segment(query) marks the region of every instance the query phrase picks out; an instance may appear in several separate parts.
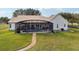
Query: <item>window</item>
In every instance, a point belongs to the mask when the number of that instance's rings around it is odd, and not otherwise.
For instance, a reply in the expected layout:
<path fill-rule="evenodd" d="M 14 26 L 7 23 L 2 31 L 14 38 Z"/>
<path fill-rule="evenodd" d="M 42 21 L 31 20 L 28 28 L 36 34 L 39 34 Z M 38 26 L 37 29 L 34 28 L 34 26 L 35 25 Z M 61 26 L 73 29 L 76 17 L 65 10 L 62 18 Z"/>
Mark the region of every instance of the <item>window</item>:
<path fill-rule="evenodd" d="M 58 25 L 57 23 L 57 27 L 58 29 Z"/>
<path fill-rule="evenodd" d="M 66 27 L 66 24 L 64 24 L 64 27 Z"/>

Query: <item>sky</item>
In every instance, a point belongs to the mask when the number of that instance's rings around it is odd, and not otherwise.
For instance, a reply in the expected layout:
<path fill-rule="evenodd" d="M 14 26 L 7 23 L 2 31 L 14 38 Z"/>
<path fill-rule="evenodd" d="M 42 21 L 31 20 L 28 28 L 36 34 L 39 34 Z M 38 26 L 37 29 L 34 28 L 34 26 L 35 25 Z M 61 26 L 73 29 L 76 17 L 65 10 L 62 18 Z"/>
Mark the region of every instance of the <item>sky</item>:
<path fill-rule="evenodd" d="M 55 15 L 61 12 L 76 13 L 79 13 L 79 8 L 34 8 L 32 9 L 37 9 L 41 12 L 43 16 L 48 16 Z M 0 17 L 7 17 L 11 18 L 14 11 L 18 9 L 19 8 L 0 8 Z"/>

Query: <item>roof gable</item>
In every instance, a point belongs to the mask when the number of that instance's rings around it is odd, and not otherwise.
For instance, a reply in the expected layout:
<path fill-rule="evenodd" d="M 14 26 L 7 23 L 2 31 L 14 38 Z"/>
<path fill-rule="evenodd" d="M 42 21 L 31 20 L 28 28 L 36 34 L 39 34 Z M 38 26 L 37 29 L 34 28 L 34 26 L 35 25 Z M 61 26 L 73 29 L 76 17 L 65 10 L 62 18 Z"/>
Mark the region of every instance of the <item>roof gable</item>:
<path fill-rule="evenodd" d="M 53 21 L 58 21 L 56 20 L 60 21 L 60 20 L 68 23 L 68 22 L 64 17 L 60 15 L 56 15 L 55 17 L 54 15 Z"/>

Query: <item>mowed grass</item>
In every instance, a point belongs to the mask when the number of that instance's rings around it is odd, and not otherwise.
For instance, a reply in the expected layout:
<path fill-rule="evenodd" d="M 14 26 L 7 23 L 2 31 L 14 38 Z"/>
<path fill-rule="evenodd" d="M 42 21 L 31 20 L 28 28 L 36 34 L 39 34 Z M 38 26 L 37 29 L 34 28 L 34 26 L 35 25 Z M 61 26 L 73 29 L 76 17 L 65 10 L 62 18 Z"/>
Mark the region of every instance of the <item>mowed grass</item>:
<path fill-rule="evenodd" d="M 38 33 L 37 36 L 37 42 L 35 46 L 32 48 L 28 50 L 35 51 L 74 51 L 72 50 L 77 51 L 79 51 L 79 29 L 72 29 L 74 28 L 68 30 L 71 30 L 67 32 L 63 32 L 51 33 Z"/>
<path fill-rule="evenodd" d="M 31 42 L 32 35 L 30 34 L 18 34 L 13 31 L 11 31 L 8 29 L 8 25 L 6 24 L 0 24 L 0 51 L 13 51 L 18 50 L 29 45 Z"/>

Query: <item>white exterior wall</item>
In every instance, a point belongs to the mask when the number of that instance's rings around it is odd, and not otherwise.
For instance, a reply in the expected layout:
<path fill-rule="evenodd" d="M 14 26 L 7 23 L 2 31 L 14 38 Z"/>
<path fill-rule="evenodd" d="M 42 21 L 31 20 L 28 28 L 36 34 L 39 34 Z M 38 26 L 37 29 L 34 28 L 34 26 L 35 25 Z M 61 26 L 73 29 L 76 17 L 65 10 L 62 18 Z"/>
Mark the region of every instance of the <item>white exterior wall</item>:
<path fill-rule="evenodd" d="M 52 20 L 53 26 L 53 30 L 61 30 L 62 27 L 64 30 L 68 30 L 68 21 L 63 18 L 63 17 L 59 15 L 57 16 L 53 19 Z M 58 23 L 58 27 L 57 29 L 57 25 Z M 65 23 L 65 27 L 64 25 Z"/>
<path fill-rule="evenodd" d="M 10 26 L 10 30 L 15 30 L 15 23 L 11 23 Z"/>

